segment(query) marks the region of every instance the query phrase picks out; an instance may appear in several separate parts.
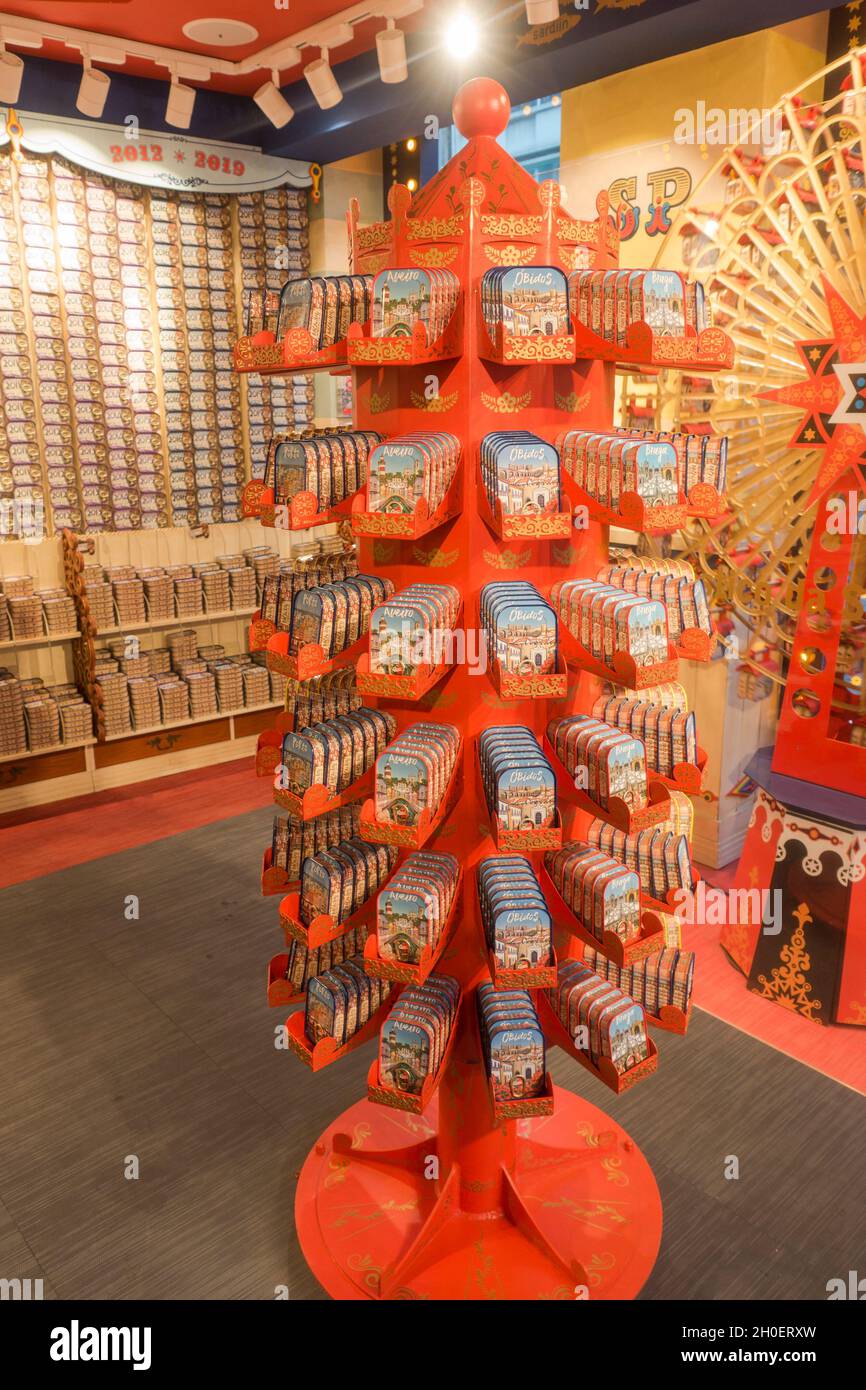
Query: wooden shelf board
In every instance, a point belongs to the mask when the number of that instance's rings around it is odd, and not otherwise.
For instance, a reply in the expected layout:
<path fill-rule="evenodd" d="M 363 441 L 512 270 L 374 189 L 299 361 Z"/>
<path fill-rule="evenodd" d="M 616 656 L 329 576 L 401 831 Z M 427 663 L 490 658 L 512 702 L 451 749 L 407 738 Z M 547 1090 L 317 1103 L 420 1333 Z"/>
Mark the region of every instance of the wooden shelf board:
<path fill-rule="evenodd" d="M 34 638 L 14 638 L 8 641 L 0 642 L 0 651 L 12 651 L 17 649 L 41 647 L 79 640 L 81 636 L 81 632 L 76 630 L 68 633 L 46 633 Z"/>
<path fill-rule="evenodd" d="M 211 612 L 206 611 L 182 617 L 175 616 L 169 619 L 150 620 L 142 623 L 127 624 L 110 628 L 98 629 L 96 635 L 98 639 L 106 637 L 150 630 L 160 630 L 199 623 L 212 623 L 250 618 L 258 609 L 254 608 L 234 609 Z"/>
<path fill-rule="evenodd" d="M 276 709 L 283 709 L 285 704 L 281 701 L 249 706 L 242 706 L 226 710 L 222 710 L 195 718 L 141 727 L 137 727 L 107 736 L 104 742 L 109 743 L 154 733 L 159 733 L 211 722 L 218 722 L 225 719 L 246 714 Z"/>

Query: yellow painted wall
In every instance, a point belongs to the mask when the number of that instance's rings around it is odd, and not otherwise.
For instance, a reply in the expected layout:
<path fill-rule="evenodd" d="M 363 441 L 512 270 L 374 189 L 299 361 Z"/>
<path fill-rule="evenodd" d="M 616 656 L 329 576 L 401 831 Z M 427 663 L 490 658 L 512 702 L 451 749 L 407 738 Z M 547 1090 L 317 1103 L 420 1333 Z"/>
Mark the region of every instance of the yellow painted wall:
<path fill-rule="evenodd" d="M 825 63 L 828 17 L 825 13 L 634 69 L 562 93 L 561 178 L 569 211 L 578 216 L 591 216 L 596 194 L 616 177 L 637 176 L 637 201 L 644 209 L 651 198 L 646 174 L 676 165 L 688 171 L 694 186 L 715 163 L 722 149 L 674 143 L 675 113 L 703 101 L 707 108 L 772 108 L 783 94 L 798 86 Z M 651 264 L 658 252 L 659 237 L 646 237 L 642 229 L 621 248 L 621 264 L 628 267 Z"/>

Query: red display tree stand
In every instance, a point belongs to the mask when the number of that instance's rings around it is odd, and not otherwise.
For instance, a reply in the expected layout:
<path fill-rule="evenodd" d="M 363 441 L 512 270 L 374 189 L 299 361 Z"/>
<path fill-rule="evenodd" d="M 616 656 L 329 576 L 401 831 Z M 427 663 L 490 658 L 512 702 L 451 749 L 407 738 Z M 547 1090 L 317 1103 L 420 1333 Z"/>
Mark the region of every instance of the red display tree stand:
<path fill-rule="evenodd" d="M 866 323 L 825 280 L 823 286 L 833 337 L 799 344 L 805 379 L 766 393 L 766 398 L 799 410 L 792 446 L 824 447 L 823 462 L 806 506 L 817 503 L 811 549 L 775 748 L 761 750 L 747 770 L 761 788 L 738 867 L 737 885 L 743 909 L 720 932 L 721 945 L 745 976 L 750 990 L 816 1022 L 866 1025 L 866 750 L 861 706 L 856 682 L 849 690 L 844 681 L 843 639 L 862 630 L 863 535 L 856 525 L 866 493 L 866 436 L 862 416 Z M 768 923 L 763 909 L 768 891 L 779 911 Z"/>
<path fill-rule="evenodd" d="M 340 1298 L 534 1299 L 631 1298 L 641 1289 L 657 1257 L 662 1222 L 659 1192 L 646 1160 L 622 1128 L 595 1106 L 548 1083 L 544 1096 L 527 1101 L 493 1102 L 478 1033 L 475 990 L 490 975 L 475 886 L 476 865 L 501 845 L 476 778 L 476 736 L 491 724 L 524 724 L 541 736 L 553 714 L 588 709 L 601 687 L 597 675 L 569 672 L 566 694 L 560 676 L 530 699 L 519 691 L 513 699 L 472 656 L 476 645 L 467 639 L 467 653 L 415 701 L 370 695 L 395 713 L 401 728 L 416 719 L 456 723 L 463 736 L 462 784 L 453 808 L 431 835 L 429 848 L 455 852 L 464 866 L 463 896 L 455 930 L 435 968 L 458 979 L 463 989 L 457 1036 L 450 1055 L 421 1097 L 382 1096 L 372 1066 L 368 1094 L 328 1128 L 303 1165 L 294 1212 L 301 1246 L 321 1286 Z M 489 340 L 479 314 L 482 273 L 496 265 L 558 265 L 565 269 L 615 267 L 619 241 L 603 194 L 595 221 L 579 222 L 564 213 L 556 183 L 537 185 L 496 142 L 510 114 L 506 94 L 496 83 L 478 78 L 457 95 L 453 117 L 469 144 L 414 198 L 401 186 L 391 191 L 391 220 L 361 229 L 355 205 L 349 216 L 353 272 L 410 266 L 452 269 L 463 287 L 456 321 L 429 347 L 422 333 L 398 343 L 353 332 L 346 349 L 353 370 L 356 423 L 388 437 L 414 431 L 445 429 L 462 440 L 462 509 L 423 534 L 395 535 L 388 518 L 365 514 L 358 528 L 361 569 L 388 574 L 398 590 L 415 581 L 454 583 L 464 596 L 464 621 L 472 624 L 483 584 L 519 575 L 546 593 L 559 578 L 594 575 L 607 556 L 607 527 L 595 520 L 582 530 L 558 514 L 526 518 L 506 531 L 479 491 L 479 442 L 490 431 L 523 428 L 552 442 L 566 426 L 611 427 L 614 365 L 576 356 L 574 338 Z M 559 1045 L 616 1092 L 653 1072 L 657 1054 L 622 1078 L 593 1068 L 542 1008 L 549 1046 Z M 577 837 L 586 829 L 587 813 L 562 805 L 563 834 Z M 539 861 L 545 842 L 537 832 L 508 847 Z M 583 949 L 573 933 L 557 931 L 558 959 Z M 303 1035 L 294 1018 L 289 1041 Z"/>

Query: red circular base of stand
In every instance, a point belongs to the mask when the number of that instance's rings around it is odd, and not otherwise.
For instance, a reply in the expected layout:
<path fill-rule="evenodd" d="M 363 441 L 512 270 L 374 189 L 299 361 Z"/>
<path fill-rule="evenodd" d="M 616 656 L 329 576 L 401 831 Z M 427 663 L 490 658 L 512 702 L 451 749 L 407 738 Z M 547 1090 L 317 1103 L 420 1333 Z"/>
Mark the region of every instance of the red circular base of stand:
<path fill-rule="evenodd" d="M 461 1192 L 458 1164 L 438 1179 L 424 1174 L 435 1171 L 437 1100 L 422 1117 L 359 1100 L 330 1126 L 305 1161 L 296 1191 L 295 1218 L 302 1251 L 321 1286 L 336 1299 L 536 1300 L 631 1299 L 641 1290 L 657 1258 L 662 1228 L 662 1201 L 649 1163 L 624 1130 L 602 1110 L 557 1087 L 553 1116 L 507 1123 L 516 1130 L 513 1167 L 499 1169 L 499 1194 L 484 1212 L 478 1212 L 480 1183 Z"/>

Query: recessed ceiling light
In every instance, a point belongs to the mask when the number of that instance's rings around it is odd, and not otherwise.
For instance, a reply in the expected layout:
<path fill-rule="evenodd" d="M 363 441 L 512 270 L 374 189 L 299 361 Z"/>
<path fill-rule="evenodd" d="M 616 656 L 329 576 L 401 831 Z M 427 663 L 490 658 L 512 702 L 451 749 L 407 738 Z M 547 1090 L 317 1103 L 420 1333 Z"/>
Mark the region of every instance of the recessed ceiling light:
<path fill-rule="evenodd" d="M 478 22 L 472 14 L 465 11 L 458 11 L 445 21 L 444 44 L 451 56 L 459 60 L 468 58 L 474 55 L 478 47 L 480 38 Z"/>
<path fill-rule="evenodd" d="M 258 38 L 258 31 L 251 25 L 235 19 L 207 18 L 191 21 L 184 25 L 182 31 L 187 38 L 204 46 L 213 47 L 233 47 L 248 44 Z"/>

